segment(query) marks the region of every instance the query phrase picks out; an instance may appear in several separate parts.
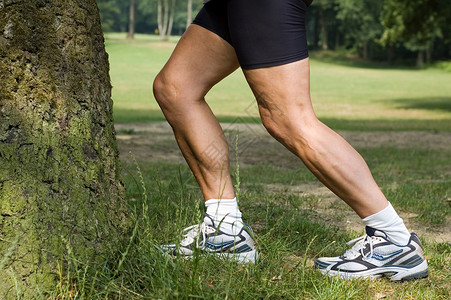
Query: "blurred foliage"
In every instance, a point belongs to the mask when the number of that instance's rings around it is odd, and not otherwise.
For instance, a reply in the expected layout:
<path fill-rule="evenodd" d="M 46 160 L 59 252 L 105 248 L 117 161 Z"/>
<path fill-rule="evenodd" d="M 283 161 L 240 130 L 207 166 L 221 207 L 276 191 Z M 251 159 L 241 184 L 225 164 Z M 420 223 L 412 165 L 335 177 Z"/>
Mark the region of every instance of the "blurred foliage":
<path fill-rule="evenodd" d="M 97 0 L 102 20 L 102 26 L 105 32 L 126 32 L 128 28 L 130 1 L 128 0 Z M 158 11 L 157 6 L 158 0 L 135 0 L 136 6 L 136 33 L 149 33 L 153 34 L 157 32 L 158 26 Z M 187 4 L 188 0 L 176 0 L 174 22 L 172 32 L 173 35 L 181 35 L 186 28 L 187 8 Z M 196 12 L 202 7 L 202 0 L 193 0 L 193 11 Z"/>
<path fill-rule="evenodd" d="M 447 17 L 451 15 L 451 0 L 314 0 L 307 13 L 307 31 L 310 49 L 318 49 L 345 50 L 366 59 L 395 62 L 400 61 L 412 63 L 426 58 L 426 62 L 449 60 L 451 56 L 451 22 L 447 21 Z M 130 0 L 97 0 L 102 18 L 102 25 L 105 32 L 125 32 L 128 28 Z M 136 0 L 136 33 L 158 33 L 158 0 Z M 188 0 L 176 0 L 172 34 L 179 35 L 186 29 Z M 192 10 L 193 18 L 202 6 L 202 0 L 193 0 Z"/>

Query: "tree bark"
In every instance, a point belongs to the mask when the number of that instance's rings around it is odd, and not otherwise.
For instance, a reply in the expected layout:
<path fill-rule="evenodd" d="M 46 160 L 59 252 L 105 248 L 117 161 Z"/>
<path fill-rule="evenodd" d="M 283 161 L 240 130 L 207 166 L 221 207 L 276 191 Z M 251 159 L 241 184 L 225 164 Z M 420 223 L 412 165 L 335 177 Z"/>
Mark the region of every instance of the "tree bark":
<path fill-rule="evenodd" d="M 130 0 L 129 19 L 129 30 L 127 36 L 128 39 L 134 39 L 135 29 L 136 22 L 135 17 L 136 9 L 135 0 Z"/>
<path fill-rule="evenodd" d="M 72 252 L 71 256 L 80 262 L 101 260 L 118 247 L 120 240 L 129 230 L 128 210 L 124 201 L 124 188 L 120 178 L 119 158 L 114 132 L 108 58 L 105 49 L 96 0 L 15 0 L 0 3 L 0 116 L 0 299 L 15 299 L 18 293 L 25 299 L 34 299 L 37 289 L 41 291 L 53 286 L 57 280 L 57 265 L 69 266 L 67 248 Z"/>

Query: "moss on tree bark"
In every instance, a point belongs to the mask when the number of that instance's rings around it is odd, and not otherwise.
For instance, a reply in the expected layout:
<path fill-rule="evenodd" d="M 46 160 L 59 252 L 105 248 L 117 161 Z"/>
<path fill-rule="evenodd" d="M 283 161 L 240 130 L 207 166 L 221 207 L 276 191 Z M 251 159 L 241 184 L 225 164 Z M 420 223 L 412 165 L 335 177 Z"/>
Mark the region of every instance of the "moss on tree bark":
<path fill-rule="evenodd" d="M 14 298 L 18 290 L 26 297 L 33 295 L 37 284 L 43 290 L 54 284 L 58 264 L 64 263 L 68 246 L 78 260 L 100 259 L 109 252 L 129 228 L 123 185 L 120 179 L 119 161 L 112 116 L 111 90 L 108 59 L 105 49 L 96 0 L 0 0 L 0 298 Z"/>

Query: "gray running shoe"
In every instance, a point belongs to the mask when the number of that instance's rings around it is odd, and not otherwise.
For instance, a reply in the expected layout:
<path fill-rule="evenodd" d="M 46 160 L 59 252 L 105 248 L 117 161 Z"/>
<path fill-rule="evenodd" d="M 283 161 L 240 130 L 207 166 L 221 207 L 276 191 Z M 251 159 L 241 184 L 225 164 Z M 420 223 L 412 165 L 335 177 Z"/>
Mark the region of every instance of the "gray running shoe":
<path fill-rule="evenodd" d="M 178 244 L 161 245 L 161 248 L 171 255 L 177 256 L 181 255 L 187 258 L 192 256 L 197 247 L 202 253 L 218 255 L 218 256 L 235 260 L 241 263 L 254 263 L 258 257 L 258 253 L 256 249 L 255 243 L 252 237 L 253 233 L 249 225 L 243 223 L 243 227 L 237 235 L 232 235 L 222 232 L 215 224 L 210 216 L 205 215 L 203 223 L 190 226 L 183 230 L 183 240 Z"/>
<path fill-rule="evenodd" d="M 315 267 L 324 274 L 331 276 L 338 276 L 345 279 L 358 278 L 377 278 L 383 276 L 389 277 L 391 281 L 405 281 L 413 279 L 423 278 L 428 276 L 428 268 L 421 242 L 416 234 L 412 233 L 408 244 L 403 246 L 395 244 L 389 241 L 385 232 L 366 226 L 366 235 L 348 242 L 348 244 L 355 244 L 352 248 L 346 251 L 343 255 L 336 257 L 326 257 L 318 258 L 315 262 Z"/>

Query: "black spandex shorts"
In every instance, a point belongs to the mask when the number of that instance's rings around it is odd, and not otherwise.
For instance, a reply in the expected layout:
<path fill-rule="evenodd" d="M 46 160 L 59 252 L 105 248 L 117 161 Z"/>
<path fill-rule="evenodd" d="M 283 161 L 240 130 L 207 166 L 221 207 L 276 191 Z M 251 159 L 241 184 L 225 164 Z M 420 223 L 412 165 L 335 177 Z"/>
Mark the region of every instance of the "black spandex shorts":
<path fill-rule="evenodd" d="M 192 23 L 203 27 L 217 34 L 233 46 L 236 52 L 240 64 L 243 69 L 253 69 L 281 65 L 300 60 L 308 57 L 308 52 L 305 27 L 306 5 L 303 0 L 212 0 L 205 4 Z"/>

